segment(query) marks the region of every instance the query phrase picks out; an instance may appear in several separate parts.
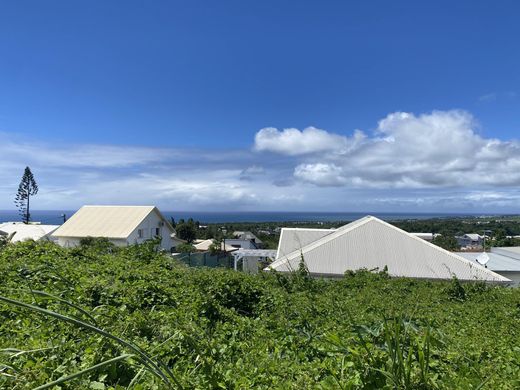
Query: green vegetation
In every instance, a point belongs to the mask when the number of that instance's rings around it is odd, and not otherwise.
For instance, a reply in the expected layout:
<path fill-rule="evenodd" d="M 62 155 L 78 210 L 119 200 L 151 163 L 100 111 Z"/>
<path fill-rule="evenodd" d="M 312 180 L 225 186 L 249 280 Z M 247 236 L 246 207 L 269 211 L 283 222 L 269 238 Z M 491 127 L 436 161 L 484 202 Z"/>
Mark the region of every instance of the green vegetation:
<path fill-rule="evenodd" d="M 30 389 L 50 383 L 56 389 L 162 388 L 237 389 L 516 389 L 520 387 L 520 289 L 490 287 L 480 283 L 462 284 L 455 280 L 443 283 L 389 278 L 386 273 L 355 272 L 335 281 L 316 280 L 309 277 L 303 264 L 293 276 L 276 273 L 253 276 L 222 269 L 187 268 L 155 250 L 155 243 L 118 249 L 101 240 L 87 239 L 80 248 L 65 249 L 48 242 L 8 244 L 0 249 L 0 345 L 0 388 Z"/>
<path fill-rule="evenodd" d="M 181 219 L 175 226 L 175 229 L 177 237 L 188 242 L 188 243 L 192 243 L 197 237 L 199 223 L 190 218 L 187 222 Z"/>

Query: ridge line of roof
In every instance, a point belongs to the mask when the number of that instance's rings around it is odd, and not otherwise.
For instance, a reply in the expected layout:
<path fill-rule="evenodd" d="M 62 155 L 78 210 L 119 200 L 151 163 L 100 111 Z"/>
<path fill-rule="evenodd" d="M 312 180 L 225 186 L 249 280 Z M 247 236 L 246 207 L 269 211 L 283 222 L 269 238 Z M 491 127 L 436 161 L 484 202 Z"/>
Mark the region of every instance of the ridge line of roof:
<path fill-rule="evenodd" d="M 376 217 L 369 215 L 344 226 L 338 229 L 334 232 L 319 239 L 299 249 L 294 251 L 280 259 L 277 260 L 265 268 L 279 267 L 278 266 L 286 264 L 305 251 L 314 249 L 361 226 L 371 221 L 375 221 L 393 229 L 394 230 L 420 242 L 434 249 L 445 253 L 450 257 L 460 261 L 471 267 L 475 266 L 494 278 L 503 281 L 507 281 L 510 280 L 478 264 L 474 264 L 474 263 L 445 249 L 435 245 L 409 233 L 391 224 Z"/>
<path fill-rule="evenodd" d="M 356 227 L 361 226 L 369 221 L 375 217 L 370 216 L 366 216 L 362 218 L 352 222 L 336 230 L 330 234 L 325 236 L 302 247 L 286 255 L 282 258 L 272 263 L 269 267 L 271 267 L 276 264 L 276 266 L 287 263 L 288 261 L 293 259 L 296 256 L 301 254 L 305 250 L 313 249 L 318 246 L 332 239 L 340 236 Z"/>

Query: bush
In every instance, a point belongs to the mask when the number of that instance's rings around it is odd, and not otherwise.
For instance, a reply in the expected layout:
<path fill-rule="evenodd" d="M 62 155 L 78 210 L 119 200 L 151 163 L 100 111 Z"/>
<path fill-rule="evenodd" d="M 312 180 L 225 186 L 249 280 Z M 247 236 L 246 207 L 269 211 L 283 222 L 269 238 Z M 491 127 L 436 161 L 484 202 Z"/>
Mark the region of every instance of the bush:
<path fill-rule="evenodd" d="M 520 387 L 520 350 L 518 331 L 520 289 L 484 286 L 480 283 L 440 282 L 389 278 L 387 273 L 364 270 L 346 274 L 342 280 L 311 279 L 303 267 L 293 275 L 273 272 L 250 275 L 223 269 L 191 268 L 178 265 L 172 258 L 157 251 L 156 241 L 117 249 L 110 252 L 92 242 L 74 249 L 61 248 L 49 242 L 24 242 L 5 246 L 0 253 L 0 295 L 77 320 L 94 324 L 113 338 L 57 318 L 0 300 L 0 388 L 33 388 L 104 362 L 110 362 L 96 370 L 85 373 L 60 386 L 72 389 L 120 389 L 128 387 L 133 380 L 136 389 L 168 388 L 164 381 L 148 370 L 142 371 L 143 361 L 123 340 L 151 358 L 163 372 L 170 371 L 183 388 L 328 389 L 515 389 Z M 109 360 L 131 353 L 135 356 L 113 362 Z"/>

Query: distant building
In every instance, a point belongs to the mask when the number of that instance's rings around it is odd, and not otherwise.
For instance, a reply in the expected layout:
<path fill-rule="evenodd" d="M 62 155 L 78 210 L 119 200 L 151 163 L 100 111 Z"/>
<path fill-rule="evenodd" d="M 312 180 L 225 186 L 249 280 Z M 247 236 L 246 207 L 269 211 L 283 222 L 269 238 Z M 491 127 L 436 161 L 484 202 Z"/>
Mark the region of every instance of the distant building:
<path fill-rule="evenodd" d="M 448 280 L 455 276 L 461 280 L 469 281 L 480 280 L 493 283 L 506 284 L 512 281 L 482 266 L 432 244 L 383 221 L 372 216 L 368 216 L 336 229 L 282 229 L 276 260 L 265 269 L 286 272 L 297 270 L 302 258 L 311 275 L 326 277 L 342 277 L 346 271 L 355 271 L 361 269 L 382 270 L 386 267 L 390 276 L 436 280 L 434 279 Z"/>
<path fill-rule="evenodd" d="M 45 225 L 37 223 L 31 223 L 27 224 L 20 222 L 7 222 L 5 223 L 1 223 L 0 226 L 0 235 L 11 236 L 10 242 L 17 242 L 31 240 L 37 241 L 40 240 L 50 240 L 51 233 L 55 231 L 60 225 Z"/>
<path fill-rule="evenodd" d="M 483 246 L 483 242 L 485 237 L 475 233 L 471 233 L 473 234 L 464 234 L 463 236 L 459 236 L 455 237 L 459 246 L 462 248 L 482 248 Z"/>
<path fill-rule="evenodd" d="M 459 252 L 456 254 L 476 263 L 485 263 L 485 267 L 511 280 L 515 286 L 520 286 L 520 247 L 492 247 L 489 252 L 484 253 L 474 252 Z M 485 262 L 481 260 L 485 258 Z"/>
<path fill-rule="evenodd" d="M 250 231 L 234 231 L 233 234 L 233 238 L 226 239 L 226 245 L 229 245 L 235 248 L 248 249 L 259 249 L 263 247 L 263 242 Z"/>
<path fill-rule="evenodd" d="M 210 250 L 211 246 L 217 242 L 215 239 L 209 239 L 205 240 L 199 240 L 194 246 L 196 250 L 201 252 L 205 252 Z M 223 241 L 221 244 L 219 249 L 224 250 L 227 252 L 232 252 L 238 250 L 238 249 L 232 246 L 227 243 L 228 240 L 226 238 L 225 243 L 225 245 Z"/>
<path fill-rule="evenodd" d="M 430 233 L 412 232 L 414 233 L 409 233 L 412 235 L 422 239 L 429 242 L 433 241 L 433 239 L 441 235 L 439 234 Z"/>
<path fill-rule="evenodd" d="M 142 243 L 146 241 L 157 237 L 161 238 L 160 246 L 170 252 L 174 244 L 171 236 L 174 232 L 173 228 L 155 206 L 83 206 L 51 235 L 57 239 L 58 244 L 64 247 L 72 247 L 77 246 L 82 238 L 91 237 L 105 237 L 118 246 L 123 246 Z"/>

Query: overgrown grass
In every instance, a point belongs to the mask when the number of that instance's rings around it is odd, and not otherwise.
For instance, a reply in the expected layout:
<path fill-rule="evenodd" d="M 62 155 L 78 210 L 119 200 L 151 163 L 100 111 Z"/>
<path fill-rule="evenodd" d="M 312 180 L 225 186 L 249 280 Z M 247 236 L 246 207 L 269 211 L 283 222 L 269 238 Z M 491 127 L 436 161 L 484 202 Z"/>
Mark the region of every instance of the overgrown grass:
<path fill-rule="evenodd" d="M 90 241 L 83 248 L 66 250 L 49 243 L 26 243 L 5 246 L 0 252 L 0 295 L 7 298 L 0 302 L 0 388 L 28 389 L 50 384 L 72 389 L 132 388 L 137 389 L 167 388 L 304 389 L 308 388 L 357 389 L 520 389 L 520 290 L 456 282 L 438 283 L 405 279 L 391 279 L 384 273 L 356 272 L 336 281 L 314 280 L 308 277 L 303 267 L 291 276 L 275 273 L 252 276 L 221 269 L 189 269 L 154 251 L 154 244 L 120 249 Z"/>

